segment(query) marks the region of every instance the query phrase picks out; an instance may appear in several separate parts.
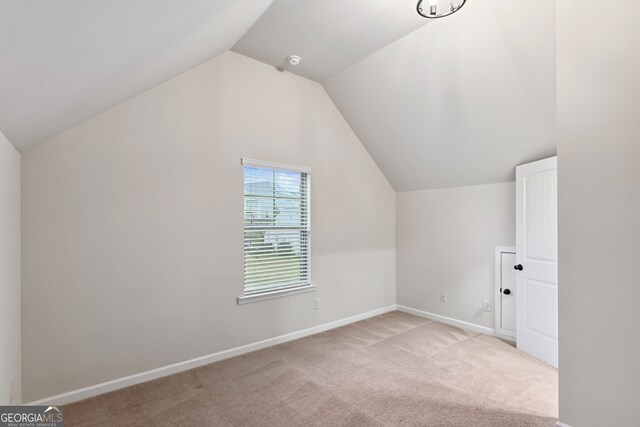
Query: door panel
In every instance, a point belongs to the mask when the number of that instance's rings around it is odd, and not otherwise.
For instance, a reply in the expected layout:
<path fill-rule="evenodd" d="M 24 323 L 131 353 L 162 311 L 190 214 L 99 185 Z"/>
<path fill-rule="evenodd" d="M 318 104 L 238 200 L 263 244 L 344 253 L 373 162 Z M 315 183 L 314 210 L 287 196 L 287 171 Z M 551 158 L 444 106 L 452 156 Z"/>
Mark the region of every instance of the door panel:
<path fill-rule="evenodd" d="M 513 267 L 516 263 L 516 257 L 515 253 L 507 253 L 503 252 L 501 256 L 501 286 L 502 290 L 500 298 L 501 308 L 501 322 L 499 326 L 504 332 L 512 332 L 515 338 L 516 326 L 516 275 Z M 509 294 L 504 293 L 505 290 L 509 290 Z"/>
<path fill-rule="evenodd" d="M 558 325 L 557 314 L 558 307 L 557 294 L 557 158 L 555 157 L 516 167 L 516 261 L 523 268 L 516 272 L 516 319 L 516 336 L 518 348 L 557 368 Z"/>
<path fill-rule="evenodd" d="M 525 178 L 525 231 L 524 240 L 526 244 L 525 254 L 528 259 L 535 260 L 557 262 L 557 197 L 551 196 L 556 194 L 557 170 L 546 170 Z"/>
<path fill-rule="evenodd" d="M 524 326 L 527 332 L 535 333 L 552 339 L 557 340 L 557 286 L 553 283 L 549 283 L 525 278 L 524 294 L 525 310 Z"/>

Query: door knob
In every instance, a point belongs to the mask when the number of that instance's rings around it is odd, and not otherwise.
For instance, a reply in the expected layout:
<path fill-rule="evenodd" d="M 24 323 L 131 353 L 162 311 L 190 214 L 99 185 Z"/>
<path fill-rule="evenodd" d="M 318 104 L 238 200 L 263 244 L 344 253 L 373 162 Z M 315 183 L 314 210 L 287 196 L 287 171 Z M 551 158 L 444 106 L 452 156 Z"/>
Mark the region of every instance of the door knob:
<path fill-rule="evenodd" d="M 508 289 L 504 289 L 503 293 L 506 295 L 508 295 L 512 292 Z"/>
<path fill-rule="evenodd" d="M 523 266 L 520 264 L 516 265 L 515 264 L 514 269 L 517 270 L 522 271 L 523 270 Z"/>

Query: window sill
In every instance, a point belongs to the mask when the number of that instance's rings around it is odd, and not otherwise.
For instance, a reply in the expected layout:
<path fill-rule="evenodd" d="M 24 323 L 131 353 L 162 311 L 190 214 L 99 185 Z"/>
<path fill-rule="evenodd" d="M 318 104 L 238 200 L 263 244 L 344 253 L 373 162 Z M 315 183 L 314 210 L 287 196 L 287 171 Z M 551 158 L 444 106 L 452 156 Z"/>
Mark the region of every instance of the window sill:
<path fill-rule="evenodd" d="M 312 292 L 316 289 L 316 285 L 311 284 L 289 289 L 267 292 L 253 295 L 245 296 L 241 296 L 237 297 L 237 303 L 241 305 L 261 301 L 293 295 L 304 293 Z"/>

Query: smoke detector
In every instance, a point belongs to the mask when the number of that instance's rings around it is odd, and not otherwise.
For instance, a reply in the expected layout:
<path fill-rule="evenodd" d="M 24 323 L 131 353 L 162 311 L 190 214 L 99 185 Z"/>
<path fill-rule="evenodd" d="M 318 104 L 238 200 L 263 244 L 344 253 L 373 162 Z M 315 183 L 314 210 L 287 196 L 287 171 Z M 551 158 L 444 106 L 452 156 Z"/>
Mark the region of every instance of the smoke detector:
<path fill-rule="evenodd" d="M 287 59 L 288 63 L 292 66 L 297 66 L 301 61 L 301 57 L 297 55 L 290 55 Z"/>

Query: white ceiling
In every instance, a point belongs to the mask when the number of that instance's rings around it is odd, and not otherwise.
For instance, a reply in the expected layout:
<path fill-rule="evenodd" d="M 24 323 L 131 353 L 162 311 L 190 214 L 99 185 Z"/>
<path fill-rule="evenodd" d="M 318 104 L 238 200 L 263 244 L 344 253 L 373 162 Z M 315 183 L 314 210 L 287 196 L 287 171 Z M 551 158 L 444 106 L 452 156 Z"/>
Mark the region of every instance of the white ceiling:
<path fill-rule="evenodd" d="M 18 149 L 23 150 L 65 130 L 232 47 L 266 9 L 272 0 L 41 0 L 0 0 L 0 129 Z"/>
<path fill-rule="evenodd" d="M 396 190 L 402 191 L 489 183 L 513 180 L 515 165 L 555 154 L 555 1 L 471 0 L 454 16 L 432 21 L 417 16 L 414 0 L 133 0 L 0 0 L 0 129 L 21 151 L 61 132 L 228 49 L 321 82 L 330 96 Z M 285 62 L 289 54 L 302 55 L 302 64 L 292 69 Z"/>
<path fill-rule="evenodd" d="M 358 62 L 372 53 L 429 22 L 416 13 L 414 0 L 275 0 L 267 11 L 233 48 L 236 52 L 317 81 L 322 81 L 340 71 Z M 303 60 L 299 66 L 291 67 L 286 61 L 288 56 L 293 54 L 301 56 Z"/>
<path fill-rule="evenodd" d="M 397 191 L 403 191 L 490 183 L 514 180 L 514 165 L 555 155 L 555 1 L 474 0 L 467 3 L 457 14 L 433 22 L 386 47 L 324 82 L 324 86 L 355 132 Z"/>

